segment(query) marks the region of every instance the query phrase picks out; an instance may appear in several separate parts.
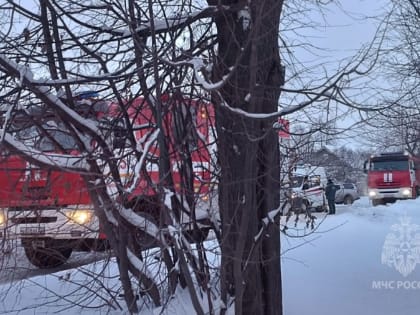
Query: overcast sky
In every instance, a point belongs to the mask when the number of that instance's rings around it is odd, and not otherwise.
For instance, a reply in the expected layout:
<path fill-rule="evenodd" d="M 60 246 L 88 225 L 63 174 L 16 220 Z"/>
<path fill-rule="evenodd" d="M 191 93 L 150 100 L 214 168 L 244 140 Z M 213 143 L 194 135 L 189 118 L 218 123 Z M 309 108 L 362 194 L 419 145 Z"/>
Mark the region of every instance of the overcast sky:
<path fill-rule="evenodd" d="M 315 67 L 310 77 L 323 77 L 323 71 L 327 71 L 329 75 L 336 73 L 339 68 L 346 64 L 345 60 L 352 57 L 364 47 L 367 47 L 372 41 L 378 28 L 380 22 L 385 14 L 385 9 L 389 4 L 390 0 L 341 0 L 340 6 L 331 4 L 327 6 L 321 11 L 311 10 L 310 17 L 319 25 L 315 28 L 308 27 L 299 31 L 306 37 L 300 41 L 310 41 L 312 46 L 308 49 L 303 47 L 296 47 L 294 50 L 297 59 L 308 65 Z M 357 84 L 358 90 L 354 92 L 359 93 L 358 100 L 363 103 L 364 101 L 375 102 L 371 97 L 372 92 L 367 85 L 364 86 L 363 80 L 359 80 L 349 84 Z M 346 144 L 354 148 L 361 146 L 360 135 L 361 131 L 358 128 L 357 132 L 351 132 L 337 143 L 338 146 Z M 338 119 L 336 123 L 338 127 L 347 127 L 352 125 L 360 119 L 359 115 L 343 116 L 344 117 Z M 301 113 L 297 115 L 290 117 L 292 119 L 303 120 Z M 294 33 L 288 35 L 289 40 L 293 40 Z M 316 115 L 315 110 L 309 114 L 311 116 Z M 289 73 L 286 66 L 286 77 L 291 74 Z M 347 110 L 343 108 L 340 112 L 342 113 Z"/>

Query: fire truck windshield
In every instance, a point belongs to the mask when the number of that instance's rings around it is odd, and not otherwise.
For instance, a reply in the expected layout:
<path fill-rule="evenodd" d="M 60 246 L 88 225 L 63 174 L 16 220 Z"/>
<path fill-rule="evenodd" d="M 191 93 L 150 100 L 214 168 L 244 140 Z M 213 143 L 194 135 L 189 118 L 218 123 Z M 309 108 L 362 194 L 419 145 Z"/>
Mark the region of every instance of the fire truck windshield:
<path fill-rule="evenodd" d="M 393 170 L 397 170 L 395 171 L 402 170 L 407 170 L 409 169 L 409 165 L 408 160 L 381 160 L 377 161 L 373 160 L 370 165 L 370 170 L 375 171 L 380 171 L 387 170 L 385 171 Z"/>
<path fill-rule="evenodd" d="M 17 138 L 25 143 L 30 144 L 35 144 L 35 148 L 40 151 L 46 152 L 59 151 L 63 151 L 73 150 L 77 147 L 75 141 L 73 137 L 67 133 L 59 129 L 56 125 L 54 126 L 46 123 L 41 130 L 38 128 L 33 126 L 28 128 L 21 129 L 17 134 Z"/>
<path fill-rule="evenodd" d="M 72 136 L 58 130 L 56 130 L 51 132 L 48 136 L 41 136 L 40 140 L 37 144 L 37 149 L 44 152 L 60 150 L 73 150 L 77 147 L 73 137 Z"/>

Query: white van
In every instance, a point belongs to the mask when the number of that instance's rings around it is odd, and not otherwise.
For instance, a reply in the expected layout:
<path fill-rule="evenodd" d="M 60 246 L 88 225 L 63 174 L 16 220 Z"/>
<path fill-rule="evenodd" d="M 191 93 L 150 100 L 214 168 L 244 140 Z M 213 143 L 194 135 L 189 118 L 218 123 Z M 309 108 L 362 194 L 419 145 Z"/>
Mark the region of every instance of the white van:
<path fill-rule="evenodd" d="M 303 210 L 309 209 L 315 211 L 325 211 L 328 209 L 324 192 L 324 188 L 327 182 L 327 179 L 324 167 L 306 165 L 300 165 L 295 167 L 285 187 L 288 188 L 289 199 L 291 199 L 291 203 L 290 207 L 295 208 L 299 208 Z"/>

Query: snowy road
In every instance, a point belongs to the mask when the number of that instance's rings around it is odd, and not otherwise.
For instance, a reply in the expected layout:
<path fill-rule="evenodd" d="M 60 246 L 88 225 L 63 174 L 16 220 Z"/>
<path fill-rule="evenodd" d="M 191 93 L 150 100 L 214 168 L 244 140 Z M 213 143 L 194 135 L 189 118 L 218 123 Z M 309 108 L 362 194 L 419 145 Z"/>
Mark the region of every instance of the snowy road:
<path fill-rule="evenodd" d="M 397 202 L 391 205 L 372 207 L 365 197 L 350 206 L 337 206 L 337 215 L 329 216 L 317 212 L 318 222 L 323 222 L 316 230 L 301 238 L 282 237 L 282 267 L 284 315 L 418 315 L 420 307 L 420 208 L 420 199 Z M 89 264 L 82 268 L 33 278 L 20 282 L 16 287 L 6 284 L 0 285 L 1 298 L 0 303 L 0 314 L 8 311 L 12 314 L 51 314 L 62 311 L 64 303 L 55 301 L 55 296 L 64 296 L 71 301 L 71 297 L 79 303 L 80 296 L 87 296 L 92 292 L 91 283 L 85 280 L 87 272 L 94 270 L 105 270 L 108 275 L 102 280 L 115 282 L 114 286 L 118 286 L 115 260 L 109 263 L 105 269 L 105 263 Z M 33 276 L 46 271 L 33 270 L 21 251 L 17 251 L 7 263 L 8 269 L 3 269 L 0 275 L 0 281 Z M 159 309 L 143 309 L 141 314 L 194 314 L 187 292 L 181 290 L 175 298 L 171 300 L 166 311 Z M 89 300 L 89 306 L 97 304 L 94 310 L 78 307 L 66 310 L 66 315 L 121 314 L 121 309 L 110 310 L 108 305 L 103 305 L 104 298 Z M 69 268 L 89 259 L 97 259 L 94 254 L 79 253 L 72 256 L 65 268 Z M 305 222 L 298 222 L 296 230 L 291 223 L 289 232 L 302 234 Z M 78 292 L 79 296 L 67 295 L 70 292 Z M 11 270 L 15 264 L 19 267 L 16 272 Z M 101 292 L 96 286 L 94 292 Z"/>
<path fill-rule="evenodd" d="M 420 307 L 420 229 L 420 199 L 401 201 L 384 206 L 372 207 L 365 197 L 351 206 L 337 206 L 337 216 L 328 216 L 316 232 L 302 239 L 283 238 L 283 249 L 282 266 L 285 315 L 409 315 L 418 315 Z"/>
<path fill-rule="evenodd" d="M 68 261 L 63 265 L 59 267 L 51 269 L 40 269 L 34 266 L 28 261 L 20 244 L 20 242 L 15 241 L 12 243 L 8 244 L 10 249 L 6 251 L 1 252 L 0 257 L 0 284 L 40 275 L 49 274 L 55 272 L 74 268 L 94 262 L 105 257 L 106 253 L 93 253 L 73 252 Z"/>

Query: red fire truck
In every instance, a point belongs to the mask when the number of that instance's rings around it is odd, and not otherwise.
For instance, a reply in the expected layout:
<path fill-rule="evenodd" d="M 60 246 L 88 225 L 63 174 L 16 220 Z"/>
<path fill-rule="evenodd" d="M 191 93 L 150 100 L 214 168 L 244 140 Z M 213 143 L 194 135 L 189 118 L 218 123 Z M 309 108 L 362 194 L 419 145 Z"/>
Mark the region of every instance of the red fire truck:
<path fill-rule="evenodd" d="M 100 230 L 99 222 L 95 214 L 86 184 L 77 172 L 60 171 L 37 167 L 21 156 L 9 154 L 5 149 L 1 149 L 0 164 L 0 232 L 3 238 L 15 238 L 20 239 L 26 255 L 31 263 L 40 268 L 55 267 L 65 262 L 70 256 L 73 250 L 83 251 L 102 250 L 107 247 L 106 237 Z M 184 99 L 175 101 L 168 97 L 164 102 L 168 111 L 163 118 L 164 134 L 170 140 L 169 150 L 171 174 L 175 184 L 175 190 L 182 193 L 180 169 L 185 158 L 180 155 L 175 145 L 177 136 L 182 136 L 181 141 L 187 141 L 191 155 L 191 162 L 194 174 L 193 187 L 197 211 L 194 215 L 188 214 L 180 222 L 188 226 L 193 216 L 200 223 L 204 234 L 208 233 L 211 208 L 210 199 L 212 179 L 211 146 L 213 142 L 214 109 L 209 103 Z M 136 159 L 126 151 L 127 138 L 124 132 L 123 120 L 115 125 L 115 120 L 119 119 L 118 104 L 110 102 L 93 103 L 92 95 L 78 102 L 81 108 L 90 107 L 99 123 L 113 132 L 110 136 L 115 146 L 115 156 L 119 156 L 119 168 L 120 176 L 129 193 L 129 201 L 141 197 L 145 206 L 142 211 L 155 220 L 159 220 L 158 206 L 154 203 L 157 192 L 153 187 L 159 182 L 159 145 L 152 139 L 156 133 L 154 128 L 155 122 L 152 109 L 143 98 L 139 97 L 127 103 L 129 116 L 139 151 L 147 152 L 145 167 L 148 176 L 139 176 L 136 166 Z M 71 156 L 77 146 L 72 136 L 61 129 L 55 121 L 49 121 L 44 117 L 42 129 L 31 126 L 18 131 L 16 137 L 24 141 L 25 135 L 30 135 L 36 149 L 44 153 L 47 158 L 55 158 L 57 144 Z M 108 190 L 111 195 L 115 192 L 115 184 L 110 180 Z M 49 136 L 44 136 L 50 125 L 55 127 L 48 132 Z M 73 163 L 80 159 L 80 155 L 75 154 Z M 106 167 L 103 172 L 107 174 Z"/>
<path fill-rule="evenodd" d="M 368 186 L 368 194 L 374 206 L 389 202 L 393 202 L 398 199 L 414 199 L 420 195 L 420 157 L 402 152 L 384 153 L 372 156 L 365 162 L 364 169 L 368 176 L 367 180 Z"/>

